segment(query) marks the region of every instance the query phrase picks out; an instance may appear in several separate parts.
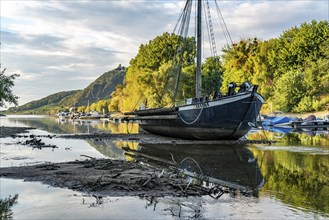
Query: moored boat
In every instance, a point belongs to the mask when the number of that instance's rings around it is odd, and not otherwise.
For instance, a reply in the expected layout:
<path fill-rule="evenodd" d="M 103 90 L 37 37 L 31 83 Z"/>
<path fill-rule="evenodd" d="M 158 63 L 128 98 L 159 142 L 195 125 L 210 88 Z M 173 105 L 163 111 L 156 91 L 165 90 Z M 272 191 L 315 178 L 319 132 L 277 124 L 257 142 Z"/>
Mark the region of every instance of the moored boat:
<path fill-rule="evenodd" d="M 247 91 L 235 94 L 236 95 L 222 97 L 214 100 L 202 101 L 204 100 L 198 100 L 191 104 L 170 108 L 162 108 L 139 110 L 127 114 L 133 114 L 137 116 L 134 118 L 139 120 L 139 124 L 142 129 L 148 132 L 161 135 L 181 138 L 194 139 L 238 139 L 248 133 L 255 124 L 256 119 L 264 100 L 256 91 L 258 86 L 252 86 Z"/>
<path fill-rule="evenodd" d="M 80 116 L 79 119 L 82 120 L 97 120 L 101 118 L 101 115 L 96 111 L 91 111 L 91 112 Z"/>
<path fill-rule="evenodd" d="M 251 86 L 247 81 L 239 86 L 234 83 L 230 83 L 227 95 L 223 96 L 219 95 L 210 100 L 209 98 L 200 96 L 202 95 L 201 86 L 201 53 L 202 44 L 201 40 L 202 36 L 201 29 L 202 0 L 197 0 L 197 26 L 196 46 L 197 50 L 196 55 L 196 98 L 188 99 L 185 105 L 170 107 L 172 108 L 158 108 L 137 110 L 125 114 L 135 116 L 134 120 L 138 120 L 141 128 L 147 132 L 167 136 L 191 139 L 239 139 L 248 133 L 252 127 L 256 126 L 256 121 L 264 100 L 262 96 L 257 93 L 257 85 Z M 189 10 L 192 0 L 187 0 L 184 10 Z M 182 30 L 189 25 L 183 24 L 181 28 Z M 188 17 L 191 16 L 186 13 L 184 16 Z M 240 87 L 238 91 L 235 90 Z"/>

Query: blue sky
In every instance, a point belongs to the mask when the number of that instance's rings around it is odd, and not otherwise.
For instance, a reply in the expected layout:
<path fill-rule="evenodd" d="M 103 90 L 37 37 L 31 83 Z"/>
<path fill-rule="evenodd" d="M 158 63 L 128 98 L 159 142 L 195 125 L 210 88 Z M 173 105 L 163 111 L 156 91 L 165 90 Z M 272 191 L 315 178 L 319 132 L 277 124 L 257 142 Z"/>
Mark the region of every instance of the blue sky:
<path fill-rule="evenodd" d="M 116 0 L 96 1 L 60 0 L 52 1 L 0 0 L 1 14 L 1 52 L 0 61 L 3 67 L 7 68 L 6 74 L 19 73 L 20 77 L 15 80 L 14 93 L 20 97 L 19 104 L 21 105 L 57 92 L 84 88 L 106 71 L 116 68 L 120 64 L 128 67 L 130 59 L 136 55 L 140 44 L 145 43 L 164 32 L 172 32 L 174 28 L 183 5 L 185 1 L 179 0 L 130 0 L 122 1 Z M 284 31 L 293 26 L 298 26 L 302 23 L 314 20 L 329 20 L 329 0 L 318 0 L 308 1 L 304 0 L 276 1 L 255 0 L 251 1 L 236 0 L 217 1 L 220 7 L 234 42 L 244 38 L 251 38 L 256 37 L 264 40 L 279 36 Z M 225 42 L 219 28 L 215 33 L 217 48 L 220 49 Z M 215 28 L 219 26 L 217 14 L 213 13 L 213 23 Z M 213 0 L 209 0 L 211 8 L 215 12 Z"/>

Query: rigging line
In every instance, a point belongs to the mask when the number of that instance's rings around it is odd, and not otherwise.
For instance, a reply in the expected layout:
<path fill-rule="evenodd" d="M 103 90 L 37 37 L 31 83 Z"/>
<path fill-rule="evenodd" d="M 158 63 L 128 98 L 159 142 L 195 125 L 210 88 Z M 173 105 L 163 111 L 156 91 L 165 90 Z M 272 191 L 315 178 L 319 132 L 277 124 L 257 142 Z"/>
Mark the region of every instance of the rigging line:
<path fill-rule="evenodd" d="M 209 1 L 208 0 L 206 1 L 208 17 L 209 27 L 209 33 L 211 40 L 211 45 L 214 56 L 217 56 L 217 51 L 215 39 L 215 35 L 214 34 L 212 21 L 210 9 L 209 5 Z M 207 17 L 206 15 L 205 17 Z"/>
<path fill-rule="evenodd" d="M 181 12 L 179 17 L 176 23 L 175 27 L 173 31 L 174 34 L 176 31 L 177 26 L 179 25 L 184 13 L 186 8 L 188 4 L 188 1 L 187 1 Z"/>
<path fill-rule="evenodd" d="M 178 26 L 178 24 L 179 26 L 180 24 L 179 29 L 177 32 L 178 36 L 180 32 L 181 33 L 182 26 L 184 22 L 182 21 L 184 21 L 184 17 L 186 13 L 188 6 L 189 8 L 190 0 L 188 0 L 183 8 L 179 17 L 175 26 L 173 33 L 175 33 Z"/>
<path fill-rule="evenodd" d="M 218 10 L 218 8 L 216 8 L 216 10 L 220 26 L 222 30 L 222 32 L 225 38 L 227 46 L 228 45 L 230 45 L 229 41 L 228 37 L 229 38 L 225 30 L 225 28 L 222 21 L 220 14 Z"/>
<path fill-rule="evenodd" d="M 182 38 L 184 38 L 187 36 L 189 27 L 191 11 L 192 11 L 192 6 L 193 2 L 190 0 L 188 0 L 183 12 L 183 16 L 181 22 L 179 37 L 178 47 L 177 49 L 177 53 L 179 57 L 178 66 L 178 72 L 177 76 L 176 81 L 175 91 L 173 101 L 175 106 L 175 104 L 177 95 L 180 82 L 181 70 L 182 52 L 181 44 Z"/>
<path fill-rule="evenodd" d="M 222 15 L 221 11 L 218 5 L 217 0 L 214 0 L 214 1 L 216 5 L 217 11 L 218 11 L 221 18 L 223 22 L 224 26 L 230 40 L 232 46 L 233 44 L 233 42 L 229 32 L 223 16 Z"/>
<path fill-rule="evenodd" d="M 220 18 L 220 17 L 219 18 L 219 22 L 224 36 L 226 41 L 226 44 L 229 45 L 230 45 L 229 41 L 228 37 L 229 38 L 226 32 L 223 24 L 221 19 Z M 218 16 L 219 16 L 221 15 L 219 15 L 217 11 Z"/>
<path fill-rule="evenodd" d="M 206 23 L 207 32 L 208 34 L 209 45 L 211 46 L 211 42 L 210 31 L 208 17 L 207 18 L 206 13 L 207 15 L 206 10 L 204 6 L 204 11 Z M 211 56 L 214 56 L 213 50 L 209 50 L 211 51 Z"/>
<path fill-rule="evenodd" d="M 187 4 L 185 9 L 183 15 L 181 22 L 180 31 L 179 30 L 179 35 L 185 38 L 187 36 L 188 32 L 189 23 L 191 7 L 191 0 L 190 0 L 186 2 L 188 3 Z"/>
<path fill-rule="evenodd" d="M 197 34 L 197 1 L 195 1 L 194 9 L 195 7 L 194 18 L 195 16 L 194 23 L 195 24 L 194 27 L 195 25 L 194 31 L 195 41 L 197 37 L 196 38 Z"/>
<path fill-rule="evenodd" d="M 183 34 L 184 39 L 186 36 L 187 38 L 189 28 L 190 20 L 191 11 L 192 7 L 192 3 L 190 0 L 191 4 L 190 2 L 188 9 L 187 10 L 185 22 L 184 36 Z"/>

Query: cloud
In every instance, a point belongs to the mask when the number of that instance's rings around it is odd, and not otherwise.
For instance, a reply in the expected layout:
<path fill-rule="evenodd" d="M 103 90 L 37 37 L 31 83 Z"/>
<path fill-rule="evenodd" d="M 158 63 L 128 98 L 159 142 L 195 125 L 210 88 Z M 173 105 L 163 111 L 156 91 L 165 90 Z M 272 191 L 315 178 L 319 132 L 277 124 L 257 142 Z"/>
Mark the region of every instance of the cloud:
<path fill-rule="evenodd" d="M 13 0 L 9 1 L 1 1 L 1 63 L 3 67 L 7 67 L 7 73 L 16 72 L 21 74 L 14 88 L 14 92 L 21 97 L 20 104 L 57 92 L 83 88 L 106 71 L 116 68 L 120 63 L 127 66 L 130 60 L 137 54 L 140 44 L 145 44 L 156 36 L 173 30 L 184 3 L 184 1 L 177 0 L 142 0 L 112 1 L 108 0 L 88 1 L 28 1 Z M 234 41 L 249 37 L 257 37 L 263 39 L 277 37 L 285 30 L 293 26 L 298 26 L 303 22 L 328 19 L 328 1 L 266 1 L 260 0 L 258 1 L 218 1 L 227 25 Z M 215 31 L 218 51 L 225 43 L 222 33 Z M 219 25 L 213 1 L 209 1 L 214 14 L 213 19 L 214 27 L 218 29 Z M 191 33 L 195 32 L 191 29 Z"/>
<path fill-rule="evenodd" d="M 294 26 L 298 26 L 304 22 L 310 22 L 313 20 L 323 20 L 328 19 L 328 2 L 324 1 L 239 1 L 239 4 L 235 5 L 231 3 L 224 5 L 223 12 L 224 16 L 227 20 L 227 25 L 232 32 L 232 36 L 236 36 L 241 38 L 248 37 L 256 37 L 266 39 L 277 37 L 284 31 Z"/>

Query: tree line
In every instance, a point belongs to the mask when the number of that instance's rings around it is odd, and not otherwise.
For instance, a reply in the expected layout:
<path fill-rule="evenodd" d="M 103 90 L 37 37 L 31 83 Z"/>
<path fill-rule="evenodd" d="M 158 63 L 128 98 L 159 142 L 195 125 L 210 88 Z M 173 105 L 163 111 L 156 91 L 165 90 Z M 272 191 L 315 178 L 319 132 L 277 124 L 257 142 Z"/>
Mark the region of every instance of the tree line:
<path fill-rule="evenodd" d="M 252 39 L 243 39 L 232 45 L 222 48 L 222 57 L 207 58 L 202 66 L 202 87 L 204 96 L 210 95 L 214 90 L 220 90 L 222 94 L 226 94 L 229 82 L 242 83 L 246 81 L 259 85 L 259 92 L 264 96 L 266 103 L 263 108 L 263 112 L 268 112 L 272 109 L 287 112 L 303 112 L 324 110 L 327 106 L 329 101 L 329 28 L 328 21 L 313 21 L 309 23 L 304 23 L 297 27 L 293 27 L 283 32 L 279 37 L 268 40 Z M 118 85 L 112 95 L 112 99 L 109 109 L 113 111 L 131 111 L 135 109 L 143 102 L 148 107 L 170 106 L 189 97 L 194 97 L 195 91 L 194 85 L 195 81 L 195 66 L 194 57 L 195 53 L 194 38 L 187 38 L 183 39 L 173 34 L 164 33 L 140 47 L 137 56 L 131 60 L 125 77 L 124 84 Z M 175 86 L 178 80 L 181 85 L 175 100 Z M 179 80 L 177 76 L 178 69 L 181 69 Z M 178 51 L 185 51 L 178 55 Z"/>

